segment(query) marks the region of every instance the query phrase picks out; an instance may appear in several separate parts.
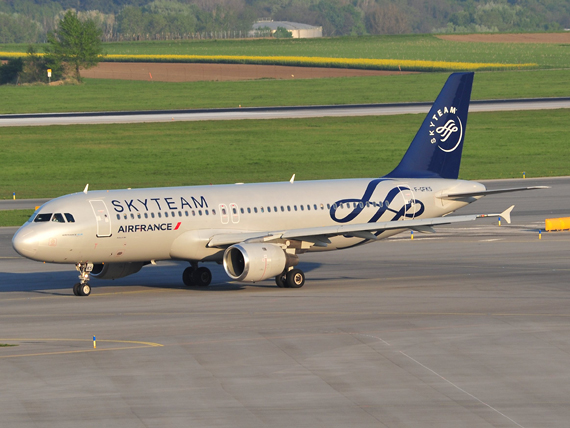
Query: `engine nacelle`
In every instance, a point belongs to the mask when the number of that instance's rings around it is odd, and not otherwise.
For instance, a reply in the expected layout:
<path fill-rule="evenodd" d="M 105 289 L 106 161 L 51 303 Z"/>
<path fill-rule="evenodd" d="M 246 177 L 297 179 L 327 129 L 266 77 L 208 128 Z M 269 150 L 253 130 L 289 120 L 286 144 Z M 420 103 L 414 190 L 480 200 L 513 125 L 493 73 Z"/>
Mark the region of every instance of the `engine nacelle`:
<path fill-rule="evenodd" d="M 282 248 L 274 244 L 257 243 L 236 244 L 228 247 L 224 253 L 223 260 L 224 269 L 230 278 L 238 281 L 251 282 L 255 282 L 279 275 L 284 271 L 287 266 L 291 266 L 297 264 L 297 257 L 288 255 Z"/>
<path fill-rule="evenodd" d="M 100 279 L 116 279 L 124 277 L 136 273 L 140 271 L 144 264 L 143 262 L 129 262 L 125 263 L 114 263 L 94 264 L 92 269 L 91 276 Z"/>

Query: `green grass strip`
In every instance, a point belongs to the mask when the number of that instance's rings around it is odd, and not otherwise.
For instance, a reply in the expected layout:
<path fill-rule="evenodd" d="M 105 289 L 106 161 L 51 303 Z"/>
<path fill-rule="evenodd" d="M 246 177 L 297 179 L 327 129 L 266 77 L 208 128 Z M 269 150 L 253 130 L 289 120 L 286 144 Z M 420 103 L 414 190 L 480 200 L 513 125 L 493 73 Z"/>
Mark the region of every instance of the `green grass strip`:
<path fill-rule="evenodd" d="M 3 163 L 0 173 L 0 198 L 10 199 L 15 191 L 19 198 L 54 197 L 83 190 L 87 182 L 91 189 L 105 189 L 250 182 L 287 181 L 294 172 L 298 180 L 363 177 L 379 177 L 391 171 L 401 159 L 423 120 L 425 115 L 403 115 L 399 116 L 318 118 L 314 119 L 173 122 L 161 123 L 3 128 L 0 141 Z M 481 179 L 521 177 L 524 170 L 529 177 L 570 175 L 570 147 L 567 143 L 568 109 L 543 111 L 473 113 L 469 116 L 460 179 Z M 20 218 L 25 221 L 29 211 Z"/>
<path fill-rule="evenodd" d="M 26 113 L 84 111 L 105 111 L 206 108 L 307 105 L 379 103 L 426 101 L 433 102 L 450 73 L 421 73 L 415 74 L 323 79 L 261 80 L 229 82 L 187 82 L 183 83 L 86 79 L 85 84 L 53 87 L 45 86 L 0 86 L 0 113 Z M 537 97 L 559 97 L 570 96 L 570 70 L 480 72 L 475 74 L 472 99 L 530 98 Z"/>
<path fill-rule="evenodd" d="M 30 218 L 34 211 L 35 210 L 0 210 L 0 227 L 15 226 L 20 226 L 26 222 Z"/>

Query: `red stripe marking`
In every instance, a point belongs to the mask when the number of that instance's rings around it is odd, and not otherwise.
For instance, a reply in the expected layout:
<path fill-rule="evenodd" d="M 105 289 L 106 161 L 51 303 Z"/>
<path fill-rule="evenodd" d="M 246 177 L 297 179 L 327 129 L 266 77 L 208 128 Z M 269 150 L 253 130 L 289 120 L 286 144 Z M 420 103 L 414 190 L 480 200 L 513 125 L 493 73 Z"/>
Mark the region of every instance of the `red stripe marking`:
<path fill-rule="evenodd" d="M 182 222 L 178 222 L 174 230 L 178 230 L 179 226 L 180 228 L 181 223 Z"/>

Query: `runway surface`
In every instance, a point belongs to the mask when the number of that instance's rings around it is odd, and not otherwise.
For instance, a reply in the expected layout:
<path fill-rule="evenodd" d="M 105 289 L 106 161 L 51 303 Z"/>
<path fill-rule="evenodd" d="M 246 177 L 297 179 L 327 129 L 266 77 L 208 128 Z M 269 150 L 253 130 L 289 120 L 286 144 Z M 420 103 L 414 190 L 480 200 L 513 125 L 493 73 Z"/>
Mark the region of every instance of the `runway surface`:
<path fill-rule="evenodd" d="M 17 257 L 9 245 L 15 228 L 0 228 L 0 344 L 17 345 L 0 348 L 2 426 L 18 427 L 368 427 L 567 427 L 570 416 L 570 307 L 569 262 L 570 232 L 537 234 L 546 217 L 570 215 L 570 178 L 486 182 L 489 188 L 551 184 L 551 189 L 486 197 L 457 213 L 498 212 L 515 202 L 512 225 L 498 227 L 494 218 L 450 228 L 439 227 L 437 235 L 416 235 L 413 241 L 407 235 L 344 252 L 304 255 L 301 266 L 307 273 L 307 284 L 301 289 L 278 289 L 271 280 L 248 286 L 230 282 L 220 267 L 213 266 L 213 285 L 205 289 L 185 288 L 180 284 L 183 264 L 167 263 L 145 267 L 139 274 L 112 282 L 93 280 L 93 294 L 86 298 L 74 297 L 70 288 L 77 278 L 72 266 L 44 265 Z"/>
<path fill-rule="evenodd" d="M 147 112 L 110 112 L 76 113 L 23 114 L 13 115 L 0 115 L 0 127 L 7 126 L 31 126 L 87 124 L 130 123 L 176 121 L 227 120 L 252 119 L 304 118 L 321 117 L 346 116 L 393 115 L 427 113 L 431 107 L 432 103 L 404 103 L 402 104 L 381 104 L 326 106 L 272 107 L 221 109 L 159 111 Z M 570 98 L 545 99 L 471 101 L 469 112 L 557 109 L 564 108 L 570 108 Z"/>

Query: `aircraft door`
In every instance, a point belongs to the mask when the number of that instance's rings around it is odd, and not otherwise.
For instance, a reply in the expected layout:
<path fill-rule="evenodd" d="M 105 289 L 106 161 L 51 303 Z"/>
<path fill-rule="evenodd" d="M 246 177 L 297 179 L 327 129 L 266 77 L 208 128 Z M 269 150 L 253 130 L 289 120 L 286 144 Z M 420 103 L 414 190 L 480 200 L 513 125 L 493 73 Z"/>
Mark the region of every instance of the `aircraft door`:
<path fill-rule="evenodd" d="M 237 224 L 235 223 L 239 223 L 240 219 L 240 216 L 237 204 L 231 202 L 230 207 L 232 219 L 232 223 Z"/>
<path fill-rule="evenodd" d="M 221 223 L 224 224 L 228 224 L 229 222 L 229 218 L 228 209 L 226 205 L 224 204 L 220 204 L 219 207 L 221 219 Z"/>
<path fill-rule="evenodd" d="M 97 227 L 97 237 L 110 237 L 112 234 L 111 223 L 111 219 L 106 205 L 104 201 L 100 200 L 89 200 L 91 205 L 96 219 Z"/>
<path fill-rule="evenodd" d="M 413 219 L 415 216 L 417 205 L 416 207 L 415 198 L 413 192 L 408 186 L 398 186 L 400 192 L 398 198 L 400 202 L 404 208 L 404 217 L 401 219 Z"/>

